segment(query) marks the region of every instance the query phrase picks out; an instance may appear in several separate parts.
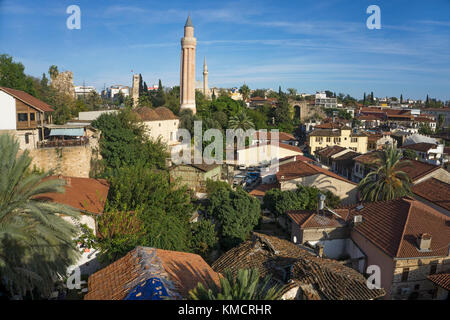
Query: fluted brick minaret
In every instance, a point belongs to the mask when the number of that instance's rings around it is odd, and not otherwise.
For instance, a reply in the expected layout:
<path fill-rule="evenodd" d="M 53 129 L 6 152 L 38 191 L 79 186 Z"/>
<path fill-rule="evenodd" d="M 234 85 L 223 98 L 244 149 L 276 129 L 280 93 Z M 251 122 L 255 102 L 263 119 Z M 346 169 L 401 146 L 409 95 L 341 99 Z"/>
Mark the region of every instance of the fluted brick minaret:
<path fill-rule="evenodd" d="M 195 61 L 196 39 L 194 36 L 194 28 L 190 16 L 188 16 L 184 29 L 184 36 L 181 40 L 181 45 L 182 49 L 181 56 L 180 85 L 180 110 L 189 109 L 195 114 L 196 113 L 195 94 Z"/>

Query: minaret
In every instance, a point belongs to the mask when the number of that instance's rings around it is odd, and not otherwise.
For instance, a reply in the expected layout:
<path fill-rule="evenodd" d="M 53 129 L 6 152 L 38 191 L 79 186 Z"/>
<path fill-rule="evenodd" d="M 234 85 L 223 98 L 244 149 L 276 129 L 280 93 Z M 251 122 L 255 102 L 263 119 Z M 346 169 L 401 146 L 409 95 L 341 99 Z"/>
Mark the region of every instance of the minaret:
<path fill-rule="evenodd" d="M 181 40 L 181 45 L 182 49 L 181 56 L 180 85 L 180 110 L 189 109 L 195 114 L 196 113 L 195 96 L 195 60 L 196 38 L 194 38 L 194 28 L 190 16 L 188 16 L 184 29 L 184 36 Z"/>
<path fill-rule="evenodd" d="M 203 93 L 205 96 L 205 97 L 209 98 L 208 78 L 208 72 L 206 60 L 206 57 L 204 57 L 203 74 Z"/>

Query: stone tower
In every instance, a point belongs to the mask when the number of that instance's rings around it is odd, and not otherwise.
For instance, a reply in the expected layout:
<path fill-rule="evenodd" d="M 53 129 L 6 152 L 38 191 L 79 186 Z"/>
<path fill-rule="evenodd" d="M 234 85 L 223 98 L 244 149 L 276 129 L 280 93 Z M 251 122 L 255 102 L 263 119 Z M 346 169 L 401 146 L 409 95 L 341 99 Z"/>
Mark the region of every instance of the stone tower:
<path fill-rule="evenodd" d="M 182 50 L 181 55 L 180 82 L 180 110 L 189 109 L 195 114 L 196 113 L 195 96 L 195 61 L 196 39 L 194 36 L 194 28 L 190 16 L 188 16 L 184 29 L 184 36 L 181 40 L 181 46 Z"/>
<path fill-rule="evenodd" d="M 211 93 L 208 86 L 208 72 L 206 60 L 206 56 L 204 59 L 203 72 L 203 93 L 207 98 L 211 98 Z"/>
<path fill-rule="evenodd" d="M 139 99 L 139 95 L 140 83 L 141 79 L 140 74 L 134 74 L 133 77 L 132 87 L 132 91 L 133 107 L 135 107 L 138 105 Z"/>

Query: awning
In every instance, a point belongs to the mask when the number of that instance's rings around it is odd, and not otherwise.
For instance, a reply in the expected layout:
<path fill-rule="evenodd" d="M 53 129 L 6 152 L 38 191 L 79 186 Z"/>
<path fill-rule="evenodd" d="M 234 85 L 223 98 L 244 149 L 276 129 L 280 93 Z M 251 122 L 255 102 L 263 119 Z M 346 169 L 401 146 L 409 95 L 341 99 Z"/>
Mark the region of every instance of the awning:
<path fill-rule="evenodd" d="M 84 136 L 84 128 L 52 128 L 50 132 L 50 136 Z"/>

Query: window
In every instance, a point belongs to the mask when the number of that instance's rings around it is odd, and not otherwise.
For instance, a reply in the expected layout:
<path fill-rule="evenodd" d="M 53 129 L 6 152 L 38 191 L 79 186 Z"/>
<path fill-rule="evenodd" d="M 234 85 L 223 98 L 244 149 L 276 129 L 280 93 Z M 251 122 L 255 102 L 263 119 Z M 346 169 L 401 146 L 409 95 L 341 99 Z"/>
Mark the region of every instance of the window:
<path fill-rule="evenodd" d="M 331 137 L 327 137 L 326 140 L 326 142 L 331 142 Z"/>
<path fill-rule="evenodd" d="M 30 121 L 35 121 L 35 113 L 30 113 Z"/>
<path fill-rule="evenodd" d="M 401 282 L 406 282 L 408 280 L 409 272 L 409 268 L 403 268 L 403 270 L 401 278 Z"/>
<path fill-rule="evenodd" d="M 355 143 L 358 142 L 358 138 L 351 138 L 351 142 Z"/>
<path fill-rule="evenodd" d="M 18 113 L 18 121 L 23 122 L 28 121 L 28 114 L 26 113 Z"/>
<path fill-rule="evenodd" d="M 26 133 L 25 136 L 25 143 L 28 144 L 29 144 L 29 139 L 30 133 Z"/>
<path fill-rule="evenodd" d="M 431 263 L 430 270 L 430 275 L 432 275 L 436 273 L 437 269 L 437 261 L 436 263 L 435 261 Z"/>

